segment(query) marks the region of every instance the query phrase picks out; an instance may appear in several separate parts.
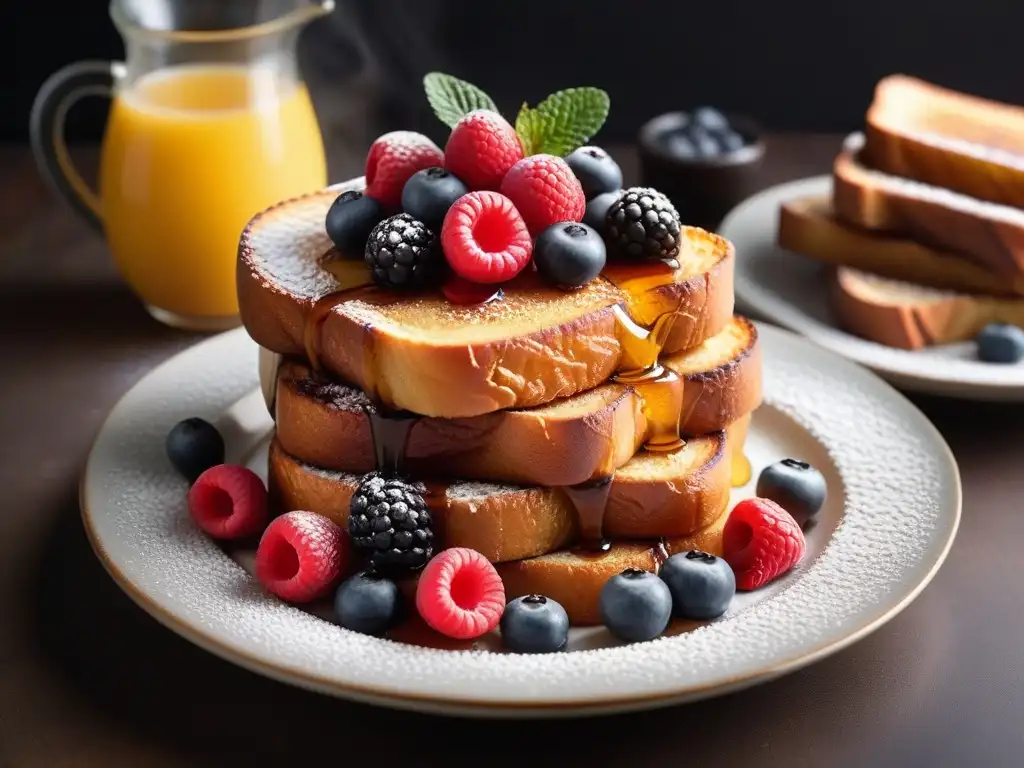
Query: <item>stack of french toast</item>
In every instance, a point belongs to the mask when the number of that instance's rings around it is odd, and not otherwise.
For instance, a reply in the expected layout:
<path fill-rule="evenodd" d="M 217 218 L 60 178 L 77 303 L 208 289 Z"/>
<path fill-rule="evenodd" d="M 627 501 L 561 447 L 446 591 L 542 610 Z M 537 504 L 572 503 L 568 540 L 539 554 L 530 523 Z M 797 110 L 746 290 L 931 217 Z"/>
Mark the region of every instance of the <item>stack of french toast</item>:
<path fill-rule="evenodd" d="M 834 163 L 832 195 L 791 200 L 782 206 L 778 238 L 782 247 L 837 267 L 831 274 L 831 297 L 837 321 L 851 332 L 884 345 L 907 349 L 975 339 L 987 326 L 1024 326 L 1024 109 L 945 89 L 907 76 L 886 77 L 877 85 L 863 131 L 849 136 Z"/>
<path fill-rule="evenodd" d="M 354 493 L 368 472 L 396 470 L 425 486 L 435 550 L 466 546 L 495 563 L 509 598 L 539 593 L 560 602 L 574 625 L 599 625 L 599 592 L 609 578 L 630 567 L 654 572 L 668 555 L 696 549 L 720 555 L 731 487 L 748 481 L 751 469 L 742 452 L 750 417 L 762 398 L 761 358 L 755 326 L 733 313 L 734 247 L 716 234 L 682 226 L 674 259 L 608 261 L 600 275 L 571 291 L 553 285 L 529 266 L 485 300 L 456 303 L 439 290 L 392 291 L 373 284 L 364 261 L 340 255 L 325 228 L 325 218 L 343 190 L 331 189 L 281 203 L 256 216 L 243 233 L 239 256 L 239 296 L 244 326 L 264 351 L 264 383 L 277 427 L 269 451 L 268 484 L 277 511 L 310 510 L 346 526 Z"/>

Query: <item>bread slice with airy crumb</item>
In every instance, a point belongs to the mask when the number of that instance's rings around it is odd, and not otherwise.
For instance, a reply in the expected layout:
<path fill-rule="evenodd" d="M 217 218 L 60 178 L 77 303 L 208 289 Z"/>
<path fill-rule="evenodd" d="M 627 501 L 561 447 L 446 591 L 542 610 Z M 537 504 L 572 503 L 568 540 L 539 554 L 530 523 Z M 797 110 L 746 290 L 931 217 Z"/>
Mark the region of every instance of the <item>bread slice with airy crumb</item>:
<path fill-rule="evenodd" d="M 642 452 L 617 470 L 611 482 L 602 531 L 610 539 L 640 539 L 684 536 L 709 525 L 719 517 L 728 501 L 731 484 L 731 462 L 726 431 L 690 439 L 682 450 L 662 454 Z M 428 484 L 428 504 L 433 516 L 438 547 L 467 547 L 478 551 L 495 563 L 537 556 L 572 545 L 581 538 L 577 512 L 561 488 L 517 486 L 465 481 Z M 360 476 L 315 468 L 290 457 L 275 439 L 270 446 L 268 484 L 273 505 L 280 510 L 304 509 L 322 514 L 343 525 L 347 523 L 350 502 Z M 742 439 L 750 417 L 744 417 L 729 428 Z"/>
<path fill-rule="evenodd" d="M 331 244 L 324 227 L 325 215 L 339 190 L 327 190 L 281 203 L 255 216 L 243 231 L 239 247 L 237 275 L 241 319 L 251 337 L 261 346 L 283 355 L 306 356 L 306 333 L 325 371 L 356 386 L 384 405 L 428 416 L 450 418 L 476 416 L 504 409 L 533 407 L 592 389 L 609 379 L 623 360 L 623 312 L 645 327 L 667 312 L 675 316 L 663 349 L 670 353 L 694 347 L 723 329 L 732 315 L 734 250 L 727 240 L 701 229 L 683 228 L 678 270 L 653 275 L 610 263 L 603 276 L 574 291 L 562 291 L 545 284 L 534 270 L 526 270 L 503 287 L 504 299 L 473 306 L 452 305 L 439 294 L 404 296 L 392 292 L 361 290 L 343 299 L 325 298 L 340 290 L 352 274 L 366 275 L 362 262 L 329 256 Z"/>
<path fill-rule="evenodd" d="M 461 419 L 420 418 L 411 428 L 405 450 L 405 467 L 418 477 L 448 476 L 541 486 L 569 486 L 607 475 L 626 464 L 648 439 L 650 428 L 640 393 L 632 385 L 612 383 L 532 409 L 511 410 Z M 284 451 L 305 464 L 359 475 L 374 469 L 375 462 L 369 414 L 375 409 L 366 395 L 356 388 L 313 376 L 305 363 L 289 361 L 282 364 L 277 374 L 276 405 L 277 438 Z M 683 396 L 680 430 L 683 435 L 701 435 L 722 430 L 760 405 L 762 394 L 762 362 L 756 327 L 743 317 L 734 317 L 725 329 L 692 350 L 663 358 L 661 364 L 681 375 Z M 270 368 L 263 369 L 263 377 L 273 374 Z"/>
<path fill-rule="evenodd" d="M 833 308 L 839 322 L 843 328 L 862 337 L 888 346 L 911 350 L 939 344 L 973 339 L 988 323 L 999 322 L 1024 327 L 1024 298 L 1006 299 L 944 291 L 915 284 L 891 280 L 849 268 L 839 268 L 832 277 L 831 292 Z"/>

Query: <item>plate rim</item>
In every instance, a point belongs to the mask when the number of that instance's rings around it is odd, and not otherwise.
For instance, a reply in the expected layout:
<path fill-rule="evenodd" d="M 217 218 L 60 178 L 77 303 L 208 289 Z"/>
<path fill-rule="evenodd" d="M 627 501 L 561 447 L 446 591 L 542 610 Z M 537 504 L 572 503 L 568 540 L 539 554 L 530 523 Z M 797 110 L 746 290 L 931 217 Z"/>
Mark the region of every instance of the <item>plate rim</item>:
<path fill-rule="evenodd" d="M 915 414 L 934 449 L 953 471 L 950 479 L 953 501 L 946 538 L 924 558 L 932 560 L 925 573 L 882 613 L 829 642 L 762 667 L 757 670 L 668 691 L 614 695 L 583 694 L 581 698 L 527 700 L 505 700 L 467 697 L 463 694 L 402 692 L 389 687 L 347 683 L 265 658 L 245 648 L 232 647 L 183 620 L 135 584 L 109 554 L 94 526 L 94 513 L 89 504 L 89 481 L 99 442 L 125 398 L 175 364 L 180 357 L 201 346 L 215 344 L 224 337 L 244 333 L 244 329 L 236 329 L 198 342 L 155 367 L 125 392 L 104 419 L 93 440 L 79 482 L 80 513 L 88 541 L 105 570 L 131 600 L 162 625 L 211 654 L 276 681 L 343 698 L 404 709 L 474 717 L 587 716 L 640 710 L 709 698 L 760 684 L 808 666 L 861 640 L 897 616 L 921 594 L 944 563 L 956 537 L 962 515 L 963 490 L 958 464 L 946 441 L 931 421 L 904 395 L 883 382 L 889 393 Z M 758 322 L 758 331 L 783 336 L 787 342 L 811 348 L 814 353 L 838 357 L 846 364 L 860 368 L 868 377 L 877 375 L 789 330 Z"/>
<path fill-rule="evenodd" d="M 734 280 L 737 303 L 756 317 L 762 318 L 844 358 L 871 370 L 896 386 L 914 392 L 961 399 L 1017 402 L 1024 400 L 1024 382 L 993 382 L 964 380 L 955 376 L 937 376 L 893 365 L 866 354 L 859 354 L 856 349 L 835 344 L 828 338 L 807 332 L 807 324 L 780 316 L 776 303 L 784 304 L 784 309 L 804 313 L 799 307 L 787 301 L 771 299 L 766 304 L 762 296 L 752 295 L 751 289 L 758 290 L 760 286 L 738 267 Z M 723 219 L 719 229 L 721 235 L 732 241 L 729 231 L 743 215 L 772 199 L 783 200 L 796 196 L 795 188 L 807 187 L 803 194 L 826 194 L 831 190 L 832 176 L 826 173 L 784 181 L 765 188 L 745 199 L 731 210 Z M 845 339 L 861 344 L 871 343 L 829 323 L 822 324 Z M 885 349 L 904 353 L 910 361 L 914 352 L 885 347 Z M 738 251 L 744 246 L 736 244 Z"/>

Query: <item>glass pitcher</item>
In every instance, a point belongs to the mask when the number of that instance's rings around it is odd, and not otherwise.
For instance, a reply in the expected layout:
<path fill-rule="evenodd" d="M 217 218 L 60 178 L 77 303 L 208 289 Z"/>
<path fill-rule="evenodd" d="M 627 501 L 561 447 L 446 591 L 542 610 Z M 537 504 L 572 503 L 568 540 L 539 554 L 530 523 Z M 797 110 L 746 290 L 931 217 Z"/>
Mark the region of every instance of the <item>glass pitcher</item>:
<path fill-rule="evenodd" d="M 125 41 L 125 62 L 84 61 L 67 66 L 50 77 L 37 94 L 30 121 L 32 145 L 42 175 L 81 215 L 104 233 L 120 273 L 157 319 L 170 325 L 204 331 L 220 330 L 238 325 L 235 264 L 239 235 L 252 215 L 281 200 L 324 187 L 327 179 L 323 141 L 309 95 L 298 71 L 295 51 L 299 32 L 310 21 L 333 10 L 333 0 L 313 3 L 303 0 L 113 0 L 109 14 Z M 94 192 L 71 165 L 63 136 L 63 121 L 71 104 L 86 95 L 107 95 L 113 99 L 102 147 L 98 192 Z"/>

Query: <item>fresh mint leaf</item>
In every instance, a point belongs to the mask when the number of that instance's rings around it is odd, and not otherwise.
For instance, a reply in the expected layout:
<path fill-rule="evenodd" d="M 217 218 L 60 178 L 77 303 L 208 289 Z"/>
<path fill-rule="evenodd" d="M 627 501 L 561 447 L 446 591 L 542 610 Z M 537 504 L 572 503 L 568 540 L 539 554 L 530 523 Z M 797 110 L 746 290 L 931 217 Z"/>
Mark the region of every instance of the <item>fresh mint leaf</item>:
<path fill-rule="evenodd" d="M 563 90 L 552 94 L 545 99 L 532 111 L 537 116 L 530 118 L 534 153 L 541 153 L 564 156 L 583 145 L 600 130 L 608 115 L 610 104 L 609 95 L 601 89 L 589 87 L 582 87 Z M 517 133 L 519 122 L 517 118 Z"/>
<path fill-rule="evenodd" d="M 492 99 L 483 90 L 472 84 L 441 72 L 433 72 L 426 74 L 423 81 L 428 101 L 438 118 L 450 127 L 454 127 L 464 116 L 477 109 L 484 109 L 498 111 Z"/>
<path fill-rule="evenodd" d="M 531 108 L 524 102 L 521 107 L 515 122 L 515 131 L 519 138 L 526 156 L 536 154 L 539 143 L 542 121 L 541 117 L 537 110 Z"/>

